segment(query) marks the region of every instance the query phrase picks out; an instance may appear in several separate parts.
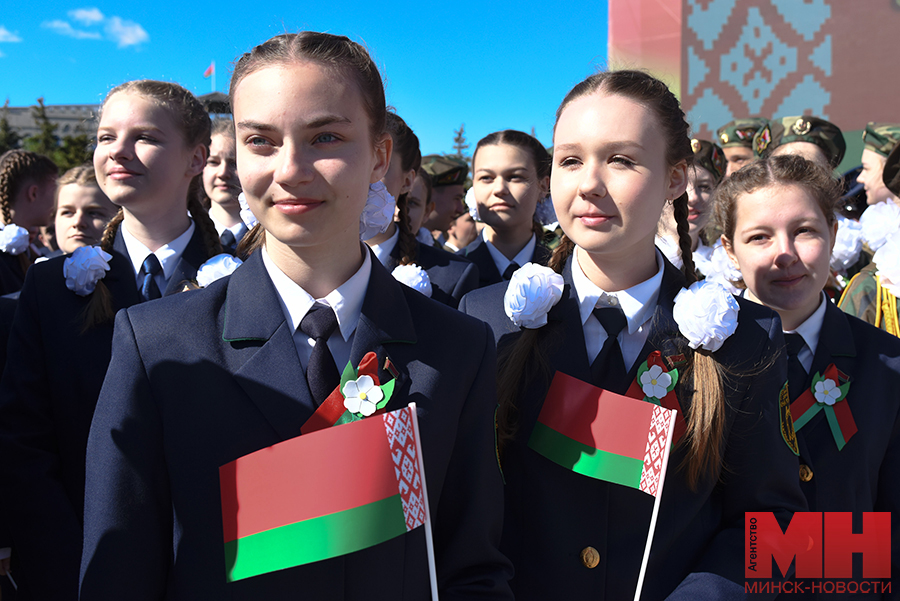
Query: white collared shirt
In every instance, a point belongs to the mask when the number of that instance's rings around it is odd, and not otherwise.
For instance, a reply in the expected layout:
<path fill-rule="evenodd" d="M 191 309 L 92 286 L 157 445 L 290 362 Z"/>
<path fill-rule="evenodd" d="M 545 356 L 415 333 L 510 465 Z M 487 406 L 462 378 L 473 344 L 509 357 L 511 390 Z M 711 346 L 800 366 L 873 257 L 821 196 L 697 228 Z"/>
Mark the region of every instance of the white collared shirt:
<path fill-rule="evenodd" d="M 511 263 L 515 262 L 520 267 L 531 261 L 536 247 L 536 236 L 533 234 L 521 251 L 511 260 L 505 257 L 487 238 L 487 230 L 482 230 L 482 238 L 499 272 L 502 276 Z"/>
<path fill-rule="evenodd" d="M 607 334 L 600 322 L 593 314 L 593 308 L 621 306 L 627 321 L 627 328 L 618 334 L 617 338 L 621 348 L 626 369 L 630 370 L 636 360 L 646 341 L 650 331 L 651 319 L 655 311 L 663 276 L 664 264 L 661 253 L 657 250 L 656 254 L 658 269 L 657 273 L 649 279 L 628 289 L 612 293 L 607 293 L 594 284 L 585 274 L 578 263 L 578 253 L 573 253 L 572 275 L 574 288 L 578 299 L 580 316 L 583 326 L 588 360 L 591 364 L 600 352 L 607 338 Z"/>
<path fill-rule="evenodd" d="M 829 302 L 824 292 L 822 292 L 819 305 L 812 315 L 809 317 L 793 331 L 785 331 L 784 334 L 793 333 L 800 334 L 806 344 L 803 347 L 798 354 L 798 359 L 808 374 L 811 370 L 826 310 L 826 303 Z"/>
<path fill-rule="evenodd" d="M 303 370 L 307 367 L 315 340 L 304 334 L 299 328 L 301 321 L 315 303 L 327 304 L 334 310 L 338 323 L 338 327 L 328 340 L 328 346 L 335 360 L 338 373 L 342 373 L 350 358 L 353 336 L 359 321 L 372 267 L 370 255 L 366 249 L 363 263 L 354 275 L 323 298 L 316 299 L 287 276 L 272 260 L 263 246 L 261 250 L 264 265 L 275 287 L 285 318 L 293 332 L 293 339 Z"/>
<path fill-rule="evenodd" d="M 187 230 L 175 239 L 153 252 L 129 232 L 125 222 L 120 228 L 125 246 L 134 268 L 136 285 L 140 288 L 143 282 L 142 266 L 145 259 L 151 254 L 155 254 L 162 267 L 162 271 L 154 277 L 160 291 L 164 295 L 170 280 L 195 230 L 195 225 L 192 219 Z"/>
<path fill-rule="evenodd" d="M 395 227 L 394 233 L 390 238 L 379 244 L 372 245 L 371 248 L 377 258 L 382 265 L 387 267 L 389 260 L 390 262 L 391 255 L 399 239 L 399 227 Z"/>
<path fill-rule="evenodd" d="M 229 230 L 234 236 L 238 243 L 249 230 L 241 220 L 233 226 L 227 227 L 217 221 L 210 215 L 210 217 L 214 225 L 219 236 L 221 237 L 225 230 Z"/>

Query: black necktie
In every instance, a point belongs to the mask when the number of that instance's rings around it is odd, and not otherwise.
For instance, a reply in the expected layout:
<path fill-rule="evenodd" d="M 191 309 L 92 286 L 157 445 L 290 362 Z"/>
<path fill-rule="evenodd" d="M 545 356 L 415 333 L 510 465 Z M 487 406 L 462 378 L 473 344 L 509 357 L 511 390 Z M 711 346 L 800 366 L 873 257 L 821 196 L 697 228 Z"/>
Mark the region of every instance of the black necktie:
<path fill-rule="evenodd" d="M 300 330 L 309 337 L 315 339 L 315 345 L 311 352 L 306 372 L 308 385 L 316 405 L 320 405 L 340 383 L 340 376 L 333 357 L 326 342 L 338 325 L 336 315 L 330 306 L 316 303 L 302 319 L 300 325 Z"/>
<path fill-rule="evenodd" d="M 142 264 L 142 268 L 144 275 L 141 287 L 141 296 L 144 301 L 157 299 L 161 297 L 161 293 L 154 276 L 159 273 L 162 267 L 158 259 L 155 254 L 152 253 L 145 258 Z"/>
<path fill-rule="evenodd" d="M 220 236 L 220 242 L 224 248 L 234 248 L 236 242 L 236 238 L 232 231 L 226 228 Z"/>
<path fill-rule="evenodd" d="M 622 353 L 617 337 L 627 324 L 627 320 L 621 308 L 613 307 L 594 308 L 593 313 L 600 322 L 607 334 L 604 344 L 591 366 L 592 379 L 594 384 L 609 391 L 624 394 L 628 385 L 627 381 L 627 374 Z"/>
<path fill-rule="evenodd" d="M 785 337 L 788 359 L 788 383 L 790 399 L 793 401 L 803 393 L 808 375 L 798 357 L 799 353 L 805 346 L 805 342 L 801 335 L 796 333 L 786 333 Z"/>
<path fill-rule="evenodd" d="M 503 273 L 502 276 L 503 280 L 506 281 L 510 280 L 515 271 L 519 269 L 519 264 L 518 266 L 515 262 L 511 262 Z"/>

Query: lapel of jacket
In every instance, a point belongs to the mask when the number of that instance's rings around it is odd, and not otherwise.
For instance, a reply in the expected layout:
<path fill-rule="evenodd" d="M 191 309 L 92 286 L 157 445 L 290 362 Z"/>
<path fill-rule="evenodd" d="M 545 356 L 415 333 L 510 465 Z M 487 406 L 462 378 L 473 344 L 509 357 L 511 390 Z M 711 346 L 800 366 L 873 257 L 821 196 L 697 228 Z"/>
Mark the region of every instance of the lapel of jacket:
<path fill-rule="evenodd" d="M 395 394 L 401 390 L 407 381 L 409 376 L 405 363 L 391 359 L 388 346 L 395 344 L 417 344 L 417 337 L 411 311 L 407 303 L 401 286 L 371 253 L 372 269 L 358 324 L 354 335 L 350 356 L 351 365 L 357 367 L 365 355 L 370 352 L 375 352 L 378 358 L 379 382 L 383 384 L 391 379 L 395 379 Z M 387 406 L 392 409 L 397 408 L 393 399 Z"/>
<path fill-rule="evenodd" d="M 259 349 L 234 372 L 234 378 L 262 413 L 283 440 L 300 435 L 300 428 L 316 409 L 293 341 L 293 331 L 285 317 L 276 291 L 262 261 L 261 252 L 257 251 L 232 275 L 228 283 L 222 339 L 224 344 L 232 346 L 259 345 Z"/>
<path fill-rule="evenodd" d="M 570 256 L 562 273 L 565 284 L 562 299 L 548 312 L 548 331 L 546 335 L 549 345 L 548 359 L 551 379 L 557 370 L 586 382 L 591 382 L 591 369 L 588 361 L 583 326 L 581 320 L 577 296 L 572 279 L 573 260 Z"/>
<path fill-rule="evenodd" d="M 663 258 L 664 262 L 663 276 L 655 309 L 650 322 L 650 332 L 637 358 L 629 371 L 628 383 L 633 382 L 640 366 L 654 350 L 659 350 L 664 358 L 683 354 L 687 345 L 685 339 L 681 336 L 673 315 L 674 300 L 677 295 L 684 287 L 685 282 L 683 274 L 667 260 Z"/>
<path fill-rule="evenodd" d="M 855 343 L 852 334 L 846 315 L 830 301 L 826 300 L 826 309 L 812 365 L 806 381 L 807 388 L 811 387 L 814 373 L 823 374 L 829 365 L 834 363 L 836 367 L 853 381 L 853 374 L 856 357 Z M 801 431 L 807 437 L 823 420 L 824 412 L 820 411 Z M 851 391 L 846 401 L 853 402 Z M 831 438 L 830 431 L 827 436 Z M 799 416 L 794 415 L 794 420 Z"/>
<path fill-rule="evenodd" d="M 209 259 L 202 238 L 199 225 L 195 225 L 195 228 L 191 238 L 180 259 L 168 283 L 164 296 L 166 296 L 180 292 L 183 288 L 184 282 L 194 279 L 199 268 L 203 263 Z"/>
<path fill-rule="evenodd" d="M 502 277 L 497 268 L 484 241 L 483 240 L 471 251 L 464 256 L 477 265 L 479 273 L 480 288 L 488 285 L 502 281 Z"/>

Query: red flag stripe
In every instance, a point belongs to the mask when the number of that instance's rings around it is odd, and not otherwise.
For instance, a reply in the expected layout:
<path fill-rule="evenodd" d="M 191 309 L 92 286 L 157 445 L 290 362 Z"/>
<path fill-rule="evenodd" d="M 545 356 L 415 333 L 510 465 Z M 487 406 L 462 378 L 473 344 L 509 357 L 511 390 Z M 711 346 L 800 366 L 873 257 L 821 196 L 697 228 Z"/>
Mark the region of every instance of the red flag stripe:
<path fill-rule="evenodd" d="M 609 392 L 557 371 L 545 400 L 538 421 L 570 438 L 590 447 L 643 461 L 647 442 L 647 435 L 656 405 Z"/>
<path fill-rule="evenodd" d="M 384 499 L 398 493 L 398 484 L 382 417 L 376 417 L 352 423 L 354 427 L 336 427 L 289 440 L 240 458 L 220 468 L 224 537 L 225 542 L 280 526 L 345 510 Z"/>

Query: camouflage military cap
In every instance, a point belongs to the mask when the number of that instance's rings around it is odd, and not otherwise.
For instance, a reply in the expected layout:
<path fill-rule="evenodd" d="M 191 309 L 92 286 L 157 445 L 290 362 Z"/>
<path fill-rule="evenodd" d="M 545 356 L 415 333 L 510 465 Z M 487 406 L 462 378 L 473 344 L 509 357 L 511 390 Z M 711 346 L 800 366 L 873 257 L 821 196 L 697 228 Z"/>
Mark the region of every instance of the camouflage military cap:
<path fill-rule="evenodd" d="M 887 157 L 882 176 L 884 185 L 896 196 L 900 196 L 900 142 L 892 148 L 893 149 Z"/>
<path fill-rule="evenodd" d="M 717 130 L 717 138 L 719 145 L 723 148 L 739 146 L 750 148 L 755 134 L 768 123 L 768 120 L 761 118 L 746 118 L 731 121 Z"/>
<path fill-rule="evenodd" d="M 428 155 L 422 158 L 422 167 L 432 176 L 434 187 L 445 186 L 464 183 L 468 174 L 468 166 L 466 162 L 455 158 L 439 155 Z"/>
<path fill-rule="evenodd" d="M 807 142 L 817 145 L 824 153 L 832 168 L 836 168 L 842 160 L 846 150 L 846 143 L 840 129 L 830 122 L 816 117 L 800 116 L 792 116 L 773 120 L 767 125 L 758 131 L 753 140 L 753 150 L 756 155 L 762 157 L 770 155 L 777 147 L 794 142 Z"/>
<path fill-rule="evenodd" d="M 900 124 L 890 124 L 869 122 L 862 134 L 865 148 L 878 153 L 882 156 L 888 156 L 895 145 L 900 139 Z"/>
<path fill-rule="evenodd" d="M 726 169 L 726 161 L 723 150 L 717 145 L 706 140 L 692 139 L 691 143 L 694 154 L 693 158 L 694 164 L 704 168 L 712 174 L 717 184 L 723 179 Z"/>

